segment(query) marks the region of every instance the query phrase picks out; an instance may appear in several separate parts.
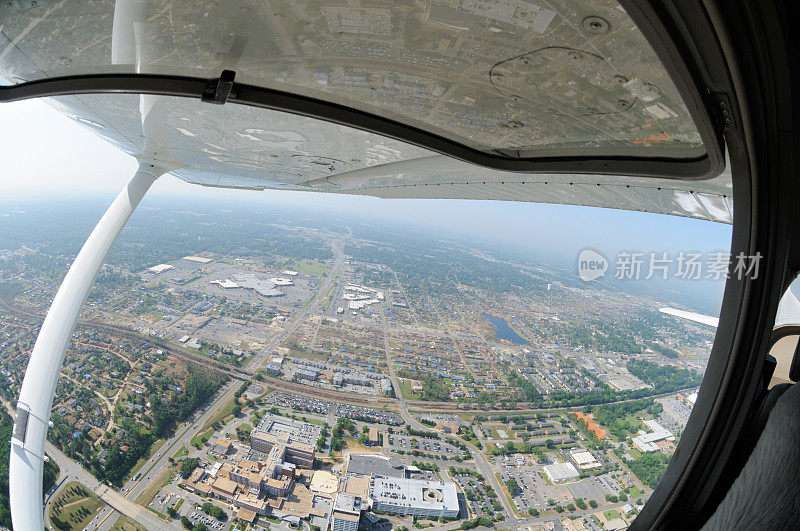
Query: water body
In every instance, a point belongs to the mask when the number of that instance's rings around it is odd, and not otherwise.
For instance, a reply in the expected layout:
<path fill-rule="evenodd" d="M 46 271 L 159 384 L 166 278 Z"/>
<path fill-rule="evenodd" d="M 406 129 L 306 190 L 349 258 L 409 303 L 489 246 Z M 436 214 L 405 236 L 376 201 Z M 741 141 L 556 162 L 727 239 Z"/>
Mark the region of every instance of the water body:
<path fill-rule="evenodd" d="M 511 343 L 521 345 L 529 343 L 513 330 L 504 319 L 484 313 L 483 312 L 483 317 L 489 321 L 495 327 L 495 334 L 498 339 L 509 341 Z"/>

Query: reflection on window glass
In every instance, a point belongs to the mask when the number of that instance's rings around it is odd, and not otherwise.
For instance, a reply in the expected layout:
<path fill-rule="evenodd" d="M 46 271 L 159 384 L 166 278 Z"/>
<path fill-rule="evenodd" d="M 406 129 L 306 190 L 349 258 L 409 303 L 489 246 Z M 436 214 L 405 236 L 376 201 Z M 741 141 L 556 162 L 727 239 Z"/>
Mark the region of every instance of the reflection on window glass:
<path fill-rule="evenodd" d="M 681 437 L 697 396 L 715 334 L 713 327 L 662 309 L 716 317 L 729 259 L 729 225 L 651 214 L 582 207 L 484 201 L 392 200 L 280 192 L 271 195 L 196 189 L 183 184 L 181 201 L 157 194 L 145 200 L 113 250 L 91 294 L 68 351 L 54 403 L 50 440 L 74 462 L 126 494 L 137 481 L 154 486 L 150 507 L 165 514 L 177 511 L 195 523 L 218 511 L 241 517 L 272 515 L 276 504 L 322 528 L 327 514 L 345 520 L 361 514 L 412 528 L 412 514 L 435 527 L 452 518 L 476 524 L 503 521 L 530 524 L 574 518 L 599 528 L 632 521 L 657 484 Z M 5 202 L 0 207 L 0 367 L 10 376 L 3 397 L 14 402 L 38 325 L 76 251 L 104 207 L 103 201 Z M 137 470 L 137 462 L 164 443 L 164 466 L 181 475 L 182 490 L 154 485 L 167 477 Z M 214 503 L 186 512 L 199 495 L 213 493 Z"/>
<path fill-rule="evenodd" d="M 8 85 L 55 76 L 104 73 L 142 73 L 213 77 L 226 68 L 237 71 L 237 81 L 312 96 L 408 123 L 479 150 L 496 151 L 513 158 L 559 153 L 683 157 L 701 157 L 705 152 L 703 142 L 681 94 L 644 35 L 623 8 L 615 1 L 560 0 L 543 2 L 519 0 L 403 1 L 374 0 L 368 4 L 301 0 L 274 0 L 270 3 L 230 1 L 223 3 L 198 0 L 177 3 L 154 0 L 139 2 L 11 2 L 0 13 L 0 76 Z"/>

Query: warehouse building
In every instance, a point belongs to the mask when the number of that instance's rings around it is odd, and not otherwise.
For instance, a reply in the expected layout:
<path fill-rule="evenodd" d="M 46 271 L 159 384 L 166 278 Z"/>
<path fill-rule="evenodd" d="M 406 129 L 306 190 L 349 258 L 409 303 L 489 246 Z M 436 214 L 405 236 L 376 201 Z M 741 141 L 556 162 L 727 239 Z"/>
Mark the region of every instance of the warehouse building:
<path fill-rule="evenodd" d="M 544 466 L 543 469 L 549 480 L 553 483 L 559 483 L 576 479 L 580 476 L 577 470 L 573 464 L 568 462 L 563 463 L 556 463 Z"/>
<path fill-rule="evenodd" d="M 601 467 L 601 463 L 597 461 L 590 451 L 583 450 L 574 450 L 570 452 L 570 454 L 573 460 L 578 467 L 583 470 L 588 470 Z"/>

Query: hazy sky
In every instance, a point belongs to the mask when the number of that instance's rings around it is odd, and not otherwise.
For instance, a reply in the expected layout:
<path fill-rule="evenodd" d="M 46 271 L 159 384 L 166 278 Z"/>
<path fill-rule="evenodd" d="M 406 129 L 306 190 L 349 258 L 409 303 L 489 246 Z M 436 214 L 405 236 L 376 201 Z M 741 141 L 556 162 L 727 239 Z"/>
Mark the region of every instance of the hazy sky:
<path fill-rule="evenodd" d="M 729 249 L 731 226 L 670 216 L 574 206 L 488 201 L 434 200 L 393 200 L 303 192 L 269 191 L 237 191 L 198 187 L 167 175 L 159 179 L 150 191 L 151 196 L 176 198 L 197 197 L 219 202 L 221 207 L 231 208 L 231 204 L 247 204 L 304 206 L 315 211 L 334 213 L 357 212 L 365 218 L 381 218 L 456 230 L 531 248 L 544 249 L 562 257 L 576 256 L 581 248 L 592 247 L 612 256 L 620 250 L 661 251 L 713 251 Z M 133 159 L 39 100 L 0 105 L 0 142 L 3 164 L 0 180 L 0 201 L 100 195 L 111 199 L 131 177 L 137 165 Z"/>

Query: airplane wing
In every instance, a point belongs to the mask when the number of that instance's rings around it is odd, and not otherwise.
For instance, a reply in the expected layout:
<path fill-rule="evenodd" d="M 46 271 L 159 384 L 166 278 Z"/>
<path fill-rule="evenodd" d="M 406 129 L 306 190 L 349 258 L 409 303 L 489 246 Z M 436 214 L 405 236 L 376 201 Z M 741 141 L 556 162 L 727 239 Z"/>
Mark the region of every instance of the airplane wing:
<path fill-rule="evenodd" d="M 65 76 L 142 74 L 215 78 L 225 69 L 236 71 L 236 85 L 225 105 L 204 105 L 195 98 L 160 97 L 160 142 L 143 133 L 139 95 L 125 93 L 122 76 L 109 81 L 115 90 L 74 90 L 79 95 L 59 95 L 48 100 L 65 114 L 132 155 L 180 164 L 172 174 L 190 183 L 228 188 L 300 190 L 394 198 L 492 199 L 580 205 L 660 213 L 732 224 L 733 207 L 731 182 L 716 138 L 697 117 L 706 112 L 695 100 L 683 96 L 630 16 L 612 5 L 595 7 L 597 20 L 574 21 L 561 18 L 585 8 L 578 0 L 564 0 L 559 7 L 544 8 L 530 20 L 505 19 L 501 9 L 489 17 L 471 4 L 456 8 L 439 2 L 432 10 L 380 1 L 368 9 L 283 0 L 273 0 L 271 10 L 252 3 L 121 1 L 113 2 L 40 2 L 32 8 L 13 5 L 0 15 L 3 39 L 0 43 L 0 86 L 0 90 Z M 273 91 L 258 105 L 271 108 L 292 107 L 293 114 L 233 104 L 255 96 L 249 86 Z M 714 156 L 717 160 L 701 172 L 688 167 Z M 583 157 L 603 158 L 600 163 L 573 163 Z M 522 171 L 536 162 L 548 172 Z M 586 32 L 603 32 L 604 38 L 587 40 Z M 179 87 L 189 84 L 186 77 L 172 81 Z M 328 123 L 308 117 L 326 114 Z M 385 130 L 385 137 L 366 131 Z M 551 46 L 553 39 L 570 45 Z"/>
<path fill-rule="evenodd" d="M 719 318 L 698 313 L 681 310 L 669 307 L 664 307 L 659 309 L 659 311 L 665 314 L 670 315 L 702 324 L 717 328 L 719 323 Z"/>

